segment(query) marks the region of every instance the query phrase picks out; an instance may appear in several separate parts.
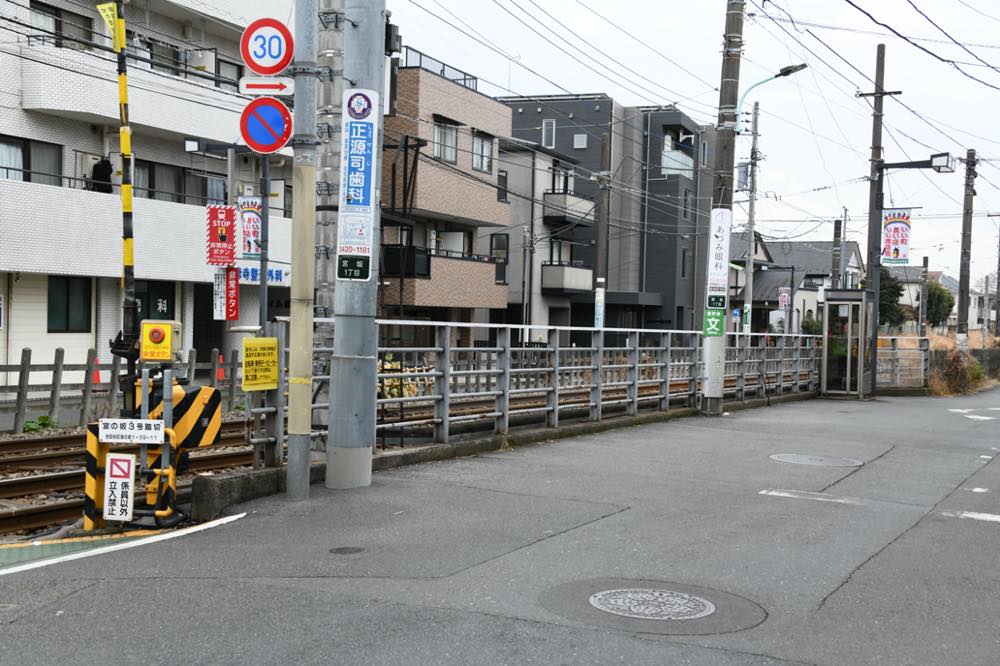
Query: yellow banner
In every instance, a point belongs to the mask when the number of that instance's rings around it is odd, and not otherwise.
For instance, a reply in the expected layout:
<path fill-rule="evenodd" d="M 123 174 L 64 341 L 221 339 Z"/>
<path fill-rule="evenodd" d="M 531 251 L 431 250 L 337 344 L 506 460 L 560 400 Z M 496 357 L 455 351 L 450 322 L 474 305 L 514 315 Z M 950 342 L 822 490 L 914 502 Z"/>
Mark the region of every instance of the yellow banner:
<path fill-rule="evenodd" d="M 243 392 L 266 390 L 273 390 L 278 388 L 278 366 L 279 360 L 278 339 L 274 337 L 244 337 L 243 341 L 242 388 Z"/>
<path fill-rule="evenodd" d="M 122 38 L 118 29 L 118 17 L 116 4 L 112 2 L 98 5 L 96 7 L 100 14 L 113 38 L 113 48 L 117 52 L 124 48 L 124 39 Z"/>

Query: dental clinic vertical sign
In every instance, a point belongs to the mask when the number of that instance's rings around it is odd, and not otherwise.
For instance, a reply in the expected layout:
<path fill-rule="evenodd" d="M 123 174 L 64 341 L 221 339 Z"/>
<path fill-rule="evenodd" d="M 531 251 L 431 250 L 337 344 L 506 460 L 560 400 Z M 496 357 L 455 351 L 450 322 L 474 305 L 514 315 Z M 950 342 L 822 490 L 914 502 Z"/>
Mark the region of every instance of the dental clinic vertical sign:
<path fill-rule="evenodd" d="M 337 280 L 368 281 L 372 276 L 371 265 L 375 216 L 377 211 L 376 186 L 379 175 L 381 147 L 379 135 L 380 106 L 378 93 L 368 89 L 346 89 L 343 94 L 342 127 L 341 179 L 337 239 Z"/>

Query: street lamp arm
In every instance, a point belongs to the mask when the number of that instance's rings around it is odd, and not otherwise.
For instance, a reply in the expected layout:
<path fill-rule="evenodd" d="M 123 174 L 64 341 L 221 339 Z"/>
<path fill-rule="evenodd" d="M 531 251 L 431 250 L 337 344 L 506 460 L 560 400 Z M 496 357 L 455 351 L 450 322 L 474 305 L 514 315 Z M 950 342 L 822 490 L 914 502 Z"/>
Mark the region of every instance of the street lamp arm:
<path fill-rule="evenodd" d="M 735 130 L 737 134 L 741 133 L 743 107 L 746 98 L 753 89 L 776 78 L 773 74 L 766 78 L 754 83 L 745 90 L 738 101 L 736 112 L 736 125 Z"/>

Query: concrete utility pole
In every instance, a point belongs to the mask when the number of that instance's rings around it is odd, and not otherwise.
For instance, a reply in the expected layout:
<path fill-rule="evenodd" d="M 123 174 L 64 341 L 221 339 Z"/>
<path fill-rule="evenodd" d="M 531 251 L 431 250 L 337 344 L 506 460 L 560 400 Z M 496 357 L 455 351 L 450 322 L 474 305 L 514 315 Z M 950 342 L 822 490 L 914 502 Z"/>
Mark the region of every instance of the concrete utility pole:
<path fill-rule="evenodd" d="M 320 317 L 328 318 L 333 316 L 336 281 L 336 226 L 338 215 L 336 210 L 340 187 L 341 113 L 343 86 L 343 48 L 344 0 L 319 0 L 320 14 L 318 65 L 330 74 L 319 83 L 318 124 L 325 129 L 318 151 L 318 194 L 316 272 L 316 311 Z M 333 326 L 319 323 L 316 328 L 317 343 L 324 348 L 332 346 Z"/>
<path fill-rule="evenodd" d="M 746 346 L 750 348 L 752 337 L 752 308 L 754 292 L 754 257 L 756 248 L 755 235 L 755 215 L 757 187 L 757 166 L 759 161 L 758 138 L 759 103 L 755 102 L 753 107 L 752 124 L 752 144 L 750 161 L 747 241 L 746 280 L 745 278 L 743 325 L 746 336 Z"/>
<path fill-rule="evenodd" d="M 989 302 L 988 304 L 990 289 L 990 280 L 989 276 L 986 276 L 984 286 L 984 306 L 982 314 L 983 320 L 981 328 L 982 339 L 981 340 L 981 348 L 986 349 L 986 339 L 988 328 Z"/>
<path fill-rule="evenodd" d="M 295 5 L 295 91 L 293 151 L 293 208 L 292 253 L 293 278 L 291 287 L 290 330 L 289 340 L 287 496 L 291 499 L 307 499 L 309 494 L 309 476 L 312 410 L 313 313 L 314 300 L 316 219 L 316 161 L 317 157 L 316 114 L 317 71 L 316 66 L 318 13 L 317 0 L 298 0 Z M 269 205 L 269 192 L 263 192 L 265 206 Z"/>
<path fill-rule="evenodd" d="M 738 96 L 745 3 L 741 0 L 728 0 L 721 76 L 714 179 L 712 201 L 712 219 L 728 220 L 731 227 L 734 176 L 736 112 Z M 726 338 L 724 334 L 704 336 L 704 373 L 702 413 L 714 416 L 721 415 L 724 382 Z M 711 271 L 715 246 L 710 239 L 706 270 Z M 723 299 L 723 328 L 728 308 L 728 286 Z M 729 212 L 721 215 L 715 212 L 718 208 Z M 711 280 L 707 280 L 707 290 L 711 289 Z M 708 305 L 706 301 L 706 321 L 708 321 Z M 728 237 L 723 244 L 728 248 Z M 722 258 L 728 264 L 729 256 Z"/>
<path fill-rule="evenodd" d="M 375 413 L 378 331 L 375 320 L 379 266 L 378 246 L 372 246 L 368 280 L 341 281 L 335 292 L 335 325 L 334 352 L 331 362 L 331 392 L 334 396 L 330 409 L 327 451 L 326 484 L 327 488 L 344 489 L 371 485 L 372 450 L 375 440 Z M 374 196 L 381 192 L 381 169 L 375 167 L 381 163 L 383 113 L 386 10 L 385 0 L 347 0 L 345 9 L 344 60 L 343 75 L 352 87 L 375 91 L 379 99 L 371 113 L 376 129 L 372 147 Z M 370 241 L 374 244 L 381 237 L 378 199 L 372 202 L 371 211 L 373 223 Z"/>
<path fill-rule="evenodd" d="M 842 220 L 837 218 L 834 222 L 833 242 L 831 256 L 831 289 L 839 289 L 839 279 L 841 256 Z"/>
<path fill-rule="evenodd" d="M 847 254 L 848 218 L 847 207 L 843 207 L 842 228 L 840 240 L 840 258 L 837 277 L 838 283 L 841 289 L 847 288 L 846 273 L 846 269 L 848 261 Z"/>
<path fill-rule="evenodd" d="M 605 299 L 607 286 L 608 270 L 609 211 L 610 199 L 610 150 L 609 137 L 608 133 L 603 133 L 601 145 L 601 171 L 594 175 L 599 185 L 599 192 L 596 213 L 596 237 L 594 328 L 603 328 L 605 324 Z"/>
<path fill-rule="evenodd" d="M 974 186 L 976 175 L 976 153 L 975 149 L 968 149 L 966 160 L 966 172 L 964 188 L 963 217 L 961 243 L 958 310 L 957 333 L 957 344 L 959 349 L 964 352 L 968 352 L 968 321 L 970 282 L 970 263 L 973 207 L 975 192 Z"/>
<path fill-rule="evenodd" d="M 872 315 L 870 325 L 870 354 L 871 358 L 870 395 L 875 397 L 877 370 L 877 342 L 879 326 L 879 302 L 881 239 L 882 234 L 881 221 L 880 181 L 882 177 L 882 135 L 884 98 L 885 44 L 878 44 L 877 49 L 873 114 L 868 221 L 868 259 L 866 289 L 872 293 Z"/>
<path fill-rule="evenodd" d="M 270 155 L 260 155 L 261 173 L 259 185 L 261 189 L 261 224 L 259 242 L 260 257 L 259 298 L 259 323 L 263 334 L 265 325 L 268 319 L 268 290 L 267 273 L 269 257 L 269 227 L 270 205 Z"/>
<path fill-rule="evenodd" d="M 929 257 L 923 256 L 922 265 L 920 276 L 921 282 L 921 287 L 919 309 L 919 337 L 926 337 L 926 327 L 929 309 L 928 308 L 928 275 Z"/>

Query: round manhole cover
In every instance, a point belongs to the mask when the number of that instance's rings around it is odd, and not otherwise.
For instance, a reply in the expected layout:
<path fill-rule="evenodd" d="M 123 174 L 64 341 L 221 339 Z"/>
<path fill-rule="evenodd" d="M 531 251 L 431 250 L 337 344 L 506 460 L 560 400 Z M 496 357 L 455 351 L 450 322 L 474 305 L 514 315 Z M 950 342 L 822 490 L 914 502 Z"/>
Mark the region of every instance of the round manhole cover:
<path fill-rule="evenodd" d="M 544 590 L 538 598 L 541 606 L 555 614 L 591 626 L 604 627 L 632 632 L 665 635 L 713 635 L 744 630 L 757 626 L 766 619 L 767 613 L 757 604 L 743 597 L 718 590 L 659 580 L 600 578 L 566 582 Z"/>
<path fill-rule="evenodd" d="M 859 467 L 863 465 L 863 461 L 855 459 L 820 455 L 798 454 L 775 454 L 770 456 L 770 459 L 780 462 L 795 464 L 817 466 L 844 467 Z"/>
<path fill-rule="evenodd" d="M 348 546 L 344 547 L 338 547 L 330 549 L 330 553 L 344 555 L 357 554 L 365 551 L 365 549 L 361 547 L 355 547 Z"/>
<path fill-rule="evenodd" d="M 697 596 L 671 590 L 640 588 L 607 590 L 591 595 L 589 601 L 593 607 L 612 614 L 626 617 L 650 620 L 690 620 L 708 616 L 715 612 L 715 605 L 706 599 Z"/>

